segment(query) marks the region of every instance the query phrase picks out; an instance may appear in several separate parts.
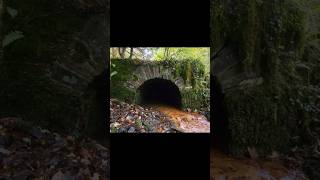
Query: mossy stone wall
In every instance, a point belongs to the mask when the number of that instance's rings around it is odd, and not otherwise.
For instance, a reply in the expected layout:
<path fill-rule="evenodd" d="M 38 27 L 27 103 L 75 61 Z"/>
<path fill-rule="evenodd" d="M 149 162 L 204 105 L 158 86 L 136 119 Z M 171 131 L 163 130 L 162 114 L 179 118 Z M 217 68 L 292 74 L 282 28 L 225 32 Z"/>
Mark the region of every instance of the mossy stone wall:
<path fill-rule="evenodd" d="M 315 111 L 316 105 L 302 95 L 316 98 L 320 94 L 316 89 L 311 94 L 310 85 L 319 87 L 319 82 L 306 83 L 307 79 L 305 74 L 318 68 L 314 60 L 308 59 L 313 62 L 313 68 L 307 68 L 305 61 L 306 52 L 312 51 L 313 56 L 320 56 L 314 54 L 315 51 L 307 47 L 312 41 L 313 47 L 319 47 L 319 37 L 311 40 L 311 29 L 315 34 L 319 33 L 319 27 L 313 18 L 319 17 L 319 10 L 313 7 L 319 7 L 316 1 L 304 1 L 288 0 L 284 1 L 270 0 L 227 1 L 219 0 L 211 0 L 211 51 L 215 52 L 226 43 L 231 44 L 235 56 L 243 61 L 239 65 L 244 73 L 255 73 L 260 74 L 264 81 L 261 85 L 244 89 L 237 89 L 225 93 L 231 137 L 229 144 L 231 153 L 236 154 L 242 154 L 246 152 L 248 147 L 252 146 L 256 147 L 260 155 L 270 154 L 274 150 L 282 152 L 288 152 L 299 143 L 308 144 L 301 140 L 310 137 L 310 124 L 312 117 L 319 115 L 319 111 Z"/>
<path fill-rule="evenodd" d="M 11 0 L 5 2 L 5 6 L 10 8 L 16 10 L 17 14 L 14 18 L 5 10 L 3 21 L 3 34 L 7 35 L 15 31 L 20 31 L 23 35 L 23 37 L 5 46 L 3 57 L 0 61 L 0 117 L 13 116 L 17 116 L 21 117 L 25 120 L 60 131 L 70 132 L 83 131 L 83 125 L 96 119 L 88 119 L 90 111 L 93 111 L 95 101 L 94 97 L 95 92 L 90 91 L 89 84 L 94 80 L 96 76 L 102 73 L 108 58 L 108 11 L 106 2 L 101 8 L 100 4 L 94 5 L 89 8 L 77 1 L 45 1 L 39 0 L 23 1 Z"/>

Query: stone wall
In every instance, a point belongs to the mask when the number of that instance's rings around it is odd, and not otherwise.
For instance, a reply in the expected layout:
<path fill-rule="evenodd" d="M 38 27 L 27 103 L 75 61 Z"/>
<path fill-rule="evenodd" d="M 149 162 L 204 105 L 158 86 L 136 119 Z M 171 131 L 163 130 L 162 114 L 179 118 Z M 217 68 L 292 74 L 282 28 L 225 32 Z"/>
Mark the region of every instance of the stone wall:
<path fill-rule="evenodd" d="M 6 6 L 16 10 L 17 14 L 15 17 L 11 17 L 7 12 L 4 15 L 4 24 L 3 33 L 8 34 L 14 31 L 20 31 L 24 36 L 4 47 L 4 58 L 0 60 L 0 108 L 0 117 L 11 116 L 19 116 L 26 120 L 61 131 L 66 131 L 78 133 L 83 133 L 86 128 L 90 125 L 91 121 L 99 121 L 92 115 L 97 113 L 97 101 L 96 97 L 97 91 L 92 84 L 99 75 L 106 77 L 97 83 L 107 85 L 107 73 L 103 71 L 107 66 L 109 54 L 108 48 L 109 44 L 109 1 L 102 0 L 96 1 L 90 1 L 89 5 L 81 1 L 43 1 L 39 0 L 25 1 L 7 1 Z"/>
<path fill-rule="evenodd" d="M 244 70 L 243 65 L 244 60 L 236 54 L 234 49 L 228 46 L 222 48 L 212 60 L 211 63 L 211 74 L 216 77 L 222 87 L 223 92 L 227 92 L 231 90 L 239 89 L 243 89 L 260 85 L 263 83 L 263 79 L 261 76 L 259 71 L 255 71 L 247 72 Z M 215 54 L 217 53 L 212 53 Z"/>

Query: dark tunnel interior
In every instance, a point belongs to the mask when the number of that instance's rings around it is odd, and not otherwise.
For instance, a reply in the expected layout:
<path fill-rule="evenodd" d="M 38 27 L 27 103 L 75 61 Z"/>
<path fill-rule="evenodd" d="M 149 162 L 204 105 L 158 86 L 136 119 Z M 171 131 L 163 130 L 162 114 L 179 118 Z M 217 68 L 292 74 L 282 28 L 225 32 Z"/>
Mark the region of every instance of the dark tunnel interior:
<path fill-rule="evenodd" d="M 180 92 L 178 87 L 172 81 L 160 78 L 156 78 L 145 81 L 138 89 L 140 95 L 139 104 L 144 105 L 163 105 L 170 106 L 181 109 L 182 107 L 182 100 Z"/>
<path fill-rule="evenodd" d="M 89 122 L 93 124 L 95 128 L 89 132 L 89 135 L 93 138 L 100 142 L 102 145 L 109 146 L 109 133 L 105 132 L 109 132 L 107 128 L 109 127 L 107 122 L 108 118 L 107 111 L 105 111 L 109 108 L 107 106 L 106 99 L 108 99 L 108 88 L 107 84 L 108 80 L 108 73 L 106 69 L 101 73 L 102 74 L 97 75 L 89 85 L 87 91 L 92 93 L 94 95 L 93 100 L 93 106 L 91 110 L 89 112 L 95 116 L 91 119 L 95 119 Z"/>
<path fill-rule="evenodd" d="M 222 90 L 221 84 L 218 81 L 217 77 L 213 76 L 211 76 L 210 81 L 211 79 L 210 85 L 211 83 L 211 92 L 212 96 L 211 100 L 212 108 L 211 114 L 212 112 L 213 122 L 211 123 L 212 137 L 212 144 L 213 148 L 215 148 L 225 152 L 229 151 L 228 147 L 230 139 L 229 123 L 228 120 L 226 105 L 224 99 L 224 94 Z"/>

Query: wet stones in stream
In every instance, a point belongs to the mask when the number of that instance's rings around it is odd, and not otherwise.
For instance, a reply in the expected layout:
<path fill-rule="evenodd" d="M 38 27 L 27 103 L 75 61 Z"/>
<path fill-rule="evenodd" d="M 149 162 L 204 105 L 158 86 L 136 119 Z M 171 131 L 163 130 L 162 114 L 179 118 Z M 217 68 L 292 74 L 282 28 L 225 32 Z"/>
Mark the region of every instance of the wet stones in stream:
<path fill-rule="evenodd" d="M 210 133 L 210 123 L 205 116 L 197 112 L 186 112 L 176 108 L 172 107 L 161 106 L 143 107 L 136 105 L 122 102 L 115 99 L 111 99 L 110 102 L 111 113 L 110 128 L 111 133 L 121 133 L 125 132 L 130 133 L 143 133 L 147 132 L 170 133 L 178 132 L 191 133 Z"/>
<path fill-rule="evenodd" d="M 137 105 L 129 104 L 119 101 L 115 99 L 111 99 L 110 102 L 111 119 L 110 120 L 110 132 L 115 133 L 145 133 L 149 132 L 168 133 L 177 132 L 174 126 L 171 122 L 169 118 L 162 113 L 151 108 L 145 108 Z"/>

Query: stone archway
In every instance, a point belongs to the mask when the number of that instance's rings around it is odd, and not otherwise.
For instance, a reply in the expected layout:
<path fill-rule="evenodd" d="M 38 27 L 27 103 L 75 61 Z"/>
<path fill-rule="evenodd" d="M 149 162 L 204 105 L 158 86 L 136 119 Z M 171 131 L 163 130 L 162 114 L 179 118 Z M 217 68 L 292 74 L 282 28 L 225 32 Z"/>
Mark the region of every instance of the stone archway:
<path fill-rule="evenodd" d="M 83 133 L 85 133 L 94 138 L 105 142 L 105 134 L 101 131 L 108 131 L 105 129 L 101 129 L 106 127 L 107 115 L 103 113 L 106 109 L 106 102 L 101 102 L 101 100 L 107 99 L 107 82 L 108 80 L 107 65 L 109 53 L 108 48 L 109 37 L 108 36 L 107 17 L 103 14 L 94 14 L 87 18 L 82 30 L 74 34 L 68 48 L 69 52 L 62 55 L 65 57 L 55 61 L 49 65 L 46 71 L 46 74 L 50 81 L 62 89 L 66 92 L 71 92 L 80 105 L 78 112 L 79 112 L 79 117 L 73 117 L 78 120 L 73 123 L 77 129 Z"/>
<path fill-rule="evenodd" d="M 228 117 L 228 107 L 230 107 L 230 104 L 226 104 L 225 99 L 232 99 L 233 93 L 237 90 L 242 90 L 248 88 L 259 86 L 263 83 L 263 79 L 260 75 L 259 69 L 254 71 L 246 66 L 245 65 L 245 59 L 241 58 L 235 49 L 230 45 L 226 44 L 215 53 L 211 57 L 211 85 L 213 108 L 212 112 L 213 114 L 213 121 L 212 125 L 213 133 L 212 139 L 214 147 L 219 149 L 225 152 L 229 152 L 229 145 L 232 140 L 231 133 L 232 130 L 229 124 L 229 118 L 230 120 L 230 125 L 232 122 L 232 117 Z"/>
<path fill-rule="evenodd" d="M 205 87 L 204 94 L 200 93 L 197 97 L 193 95 L 197 90 L 196 88 L 202 85 L 201 79 L 205 80 L 206 78 L 203 69 L 201 71 L 201 67 L 197 67 L 196 64 L 192 65 L 194 63 L 198 63 L 196 61 L 184 60 L 178 63 L 174 61 L 157 61 L 147 60 L 149 61 L 134 59 L 127 60 L 125 59 L 113 59 L 111 69 L 112 72 L 118 72 L 115 76 L 111 77 L 111 86 L 110 93 L 111 97 L 131 103 L 138 103 L 139 97 L 139 93 L 138 89 L 146 82 L 153 79 L 162 79 L 167 80 L 173 83 L 179 90 L 182 96 L 182 100 L 183 108 L 201 108 L 205 109 L 209 103 L 209 100 L 204 100 L 204 97 L 208 95 L 207 93 L 209 93 Z M 176 105 L 176 107 L 180 107 L 180 105 Z M 194 103 L 191 101 L 195 101 Z"/>
<path fill-rule="evenodd" d="M 185 83 L 182 77 L 178 77 L 174 76 L 173 71 L 172 69 L 165 67 L 162 65 L 156 63 L 154 64 L 146 62 L 141 62 L 136 68 L 131 79 L 127 81 L 127 82 L 125 86 L 133 91 L 136 91 L 143 83 L 147 81 L 155 78 L 159 78 L 169 80 L 175 84 L 179 89 L 180 90 L 184 88 L 185 84 Z"/>

